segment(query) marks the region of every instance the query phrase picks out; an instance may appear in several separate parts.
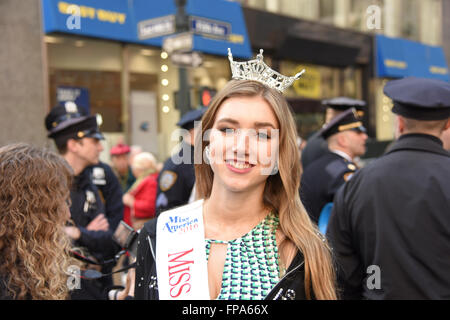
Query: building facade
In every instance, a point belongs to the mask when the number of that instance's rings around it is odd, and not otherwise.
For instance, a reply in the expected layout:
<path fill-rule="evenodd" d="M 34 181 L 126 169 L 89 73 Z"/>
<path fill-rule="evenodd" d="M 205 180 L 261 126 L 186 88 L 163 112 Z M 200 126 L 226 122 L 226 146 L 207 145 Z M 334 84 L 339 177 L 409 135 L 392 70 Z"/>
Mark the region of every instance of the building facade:
<path fill-rule="evenodd" d="M 382 94 L 383 85 L 390 79 L 411 75 L 448 78 L 448 68 L 444 56 L 450 59 L 450 37 L 449 0 L 244 0 L 236 1 L 214 0 L 188 0 L 185 8 L 191 33 L 188 43 L 172 41 L 176 48 L 164 44 L 165 38 L 179 33 L 176 1 L 136 0 L 131 1 L 47 0 L 2 0 L 0 4 L 0 38 L 3 44 L 0 56 L 0 106 L 2 110 L 0 144 L 23 141 L 39 145 L 50 145 L 43 126 L 45 114 L 54 106 L 68 100 L 74 100 L 89 113 L 101 115 L 102 129 L 107 138 L 103 159 L 107 160 L 108 148 L 120 139 L 142 146 L 163 161 L 178 146 L 177 121 L 187 109 L 207 104 L 214 92 L 221 89 L 231 76 L 226 51 L 230 46 L 236 59 L 249 59 L 263 48 L 265 59 L 274 69 L 291 76 L 303 68 L 308 72 L 285 93 L 295 114 L 300 137 L 306 138 L 323 124 L 323 111 L 320 100 L 343 95 L 368 101 L 364 122 L 372 138 L 386 142 L 393 138 L 390 100 Z M 173 60 L 174 54 L 185 51 L 201 53 L 186 62 Z M 412 57 L 393 54 L 388 50 L 391 42 L 400 48 L 397 53 L 414 47 Z M 189 94 L 188 107 L 177 100 L 186 87 Z M 427 66 L 419 70 L 416 64 Z"/>

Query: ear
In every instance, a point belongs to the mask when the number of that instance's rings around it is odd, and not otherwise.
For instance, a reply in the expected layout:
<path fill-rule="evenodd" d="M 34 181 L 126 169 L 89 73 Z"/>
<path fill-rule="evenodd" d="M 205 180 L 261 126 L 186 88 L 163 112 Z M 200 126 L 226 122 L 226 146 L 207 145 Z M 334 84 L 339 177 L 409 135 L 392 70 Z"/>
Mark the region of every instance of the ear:
<path fill-rule="evenodd" d="M 397 131 L 400 135 L 404 133 L 405 129 L 405 122 L 403 117 L 401 116 L 397 116 Z"/>
<path fill-rule="evenodd" d="M 79 141 L 78 141 L 74 139 L 69 139 L 67 142 L 67 150 L 71 152 L 75 152 L 78 149 Z"/>
<path fill-rule="evenodd" d="M 448 119 L 443 131 L 448 130 L 446 129 L 450 128 L 450 118 Z"/>
<path fill-rule="evenodd" d="M 338 145 L 345 148 L 348 146 L 348 141 L 346 132 L 344 131 L 345 132 L 338 133 L 336 138 L 337 138 Z"/>

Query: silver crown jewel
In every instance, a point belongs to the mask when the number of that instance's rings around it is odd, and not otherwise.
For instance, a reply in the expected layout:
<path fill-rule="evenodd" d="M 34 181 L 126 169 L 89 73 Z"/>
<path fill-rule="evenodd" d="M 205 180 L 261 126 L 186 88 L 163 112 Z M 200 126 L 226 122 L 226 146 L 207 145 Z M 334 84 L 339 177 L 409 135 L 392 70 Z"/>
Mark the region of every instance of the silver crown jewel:
<path fill-rule="evenodd" d="M 287 88 L 292 85 L 295 80 L 298 80 L 305 71 L 304 69 L 294 76 L 290 77 L 285 76 L 273 70 L 263 62 L 263 49 L 260 49 L 260 53 L 256 57 L 256 59 L 243 62 L 239 62 L 233 61 L 233 57 L 230 48 L 228 48 L 228 56 L 230 63 L 232 74 L 232 78 L 238 80 L 252 80 L 257 81 L 269 87 L 282 92 Z"/>

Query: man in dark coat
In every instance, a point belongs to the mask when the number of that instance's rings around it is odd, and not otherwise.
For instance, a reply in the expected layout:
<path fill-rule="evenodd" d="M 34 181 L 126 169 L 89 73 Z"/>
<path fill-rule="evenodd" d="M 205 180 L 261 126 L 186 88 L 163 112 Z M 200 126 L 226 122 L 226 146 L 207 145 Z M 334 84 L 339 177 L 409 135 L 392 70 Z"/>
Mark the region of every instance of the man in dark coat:
<path fill-rule="evenodd" d="M 323 100 L 322 105 L 326 107 L 325 120 L 325 125 L 340 114 L 345 111 L 351 108 L 355 108 L 357 111 L 359 116 L 362 117 L 364 113 L 363 109 L 366 105 L 365 101 L 344 97 L 339 97 L 331 99 Z M 312 163 L 328 152 L 328 144 L 322 136 L 320 130 L 308 138 L 305 148 L 302 150 L 301 157 L 302 166 L 304 170 Z"/>
<path fill-rule="evenodd" d="M 414 78 L 389 81 L 383 92 L 394 101 L 393 113 L 397 115 L 396 129 L 400 137 L 386 154 L 357 172 L 336 195 L 327 234 L 339 266 L 338 281 L 342 297 L 349 299 L 450 299 L 450 156 L 443 148 L 439 138 L 443 130 L 450 127 L 450 84 L 437 80 Z"/>
<path fill-rule="evenodd" d="M 207 108 L 201 108 L 187 112 L 180 120 L 177 124 L 184 131 L 183 140 L 180 145 L 180 151 L 165 161 L 163 168 L 160 173 L 158 179 L 158 186 L 156 204 L 156 212 L 157 216 L 163 211 L 171 209 L 188 203 L 193 194 L 193 189 L 195 182 L 194 155 L 194 125 L 196 121 L 200 121 Z"/>
<path fill-rule="evenodd" d="M 104 139 L 97 125 L 96 116 L 87 115 L 80 111 L 73 102 L 68 102 L 63 106 L 57 106 L 52 109 L 45 119 L 45 124 L 48 131 L 48 137 L 54 139 L 59 152 L 72 168 L 74 173 L 74 182 L 70 191 L 71 203 L 70 209 L 72 224 L 65 228 L 67 234 L 73 241 L 73 250 L 92 260 L 92 258 L 100 263 L 113 258 L 120 248 L 112 239 L 113 229 L 105 215 L 105 208 L 100 196 L 98 189 L 92 180 L 91 171 L 85 168 L 98 164 L 100 153 L 103 149 L 100 140 Z M 71 295 L 72 299 L 107 299 L 105 289 L 112 284 L 112 277 L 108 276 L 100 279 L 85 281 L 81 278 L 81 288 L 73 290 Z M 108 273 L 112 270 L 113 264 L 104 264 L 101 269 L 101 273 Z M 114 220 L 114 224 L 119 221 Z"/>
<path fill-rule="evenodd" d="M 351 176 L 357 170 L 357 166 L 353 161 L 354 158 L 363 155 L 366 150 L 365 144 L 368 137 L 355 108 L 352 108 L 345 111 L 326 124 L 320 132 L 321 137 L 327 142 L 328 148 L 325 154 L 308 166 L 304 171 L 301 180 L 300 195 L 302 201 L 311 219 L 318 224 L 320 215 L 323 209 L 328 203 L 332 203 L 335 193 Z"/>

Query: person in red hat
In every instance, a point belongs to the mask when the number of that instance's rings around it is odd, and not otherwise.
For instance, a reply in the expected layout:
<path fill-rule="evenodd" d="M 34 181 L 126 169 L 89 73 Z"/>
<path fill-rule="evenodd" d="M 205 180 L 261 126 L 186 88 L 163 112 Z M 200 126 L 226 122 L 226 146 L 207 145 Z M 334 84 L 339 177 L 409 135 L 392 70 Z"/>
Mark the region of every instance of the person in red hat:
<path fill-rule="evenodd" d="M 111 158 L 112 166 L 118 177 L 124 194 L 126 193 L 136 180 L 132 172 L 129 162 L 130 147 L 123 143 L 119 143 L 110 149 L 110 154 Z"/>

